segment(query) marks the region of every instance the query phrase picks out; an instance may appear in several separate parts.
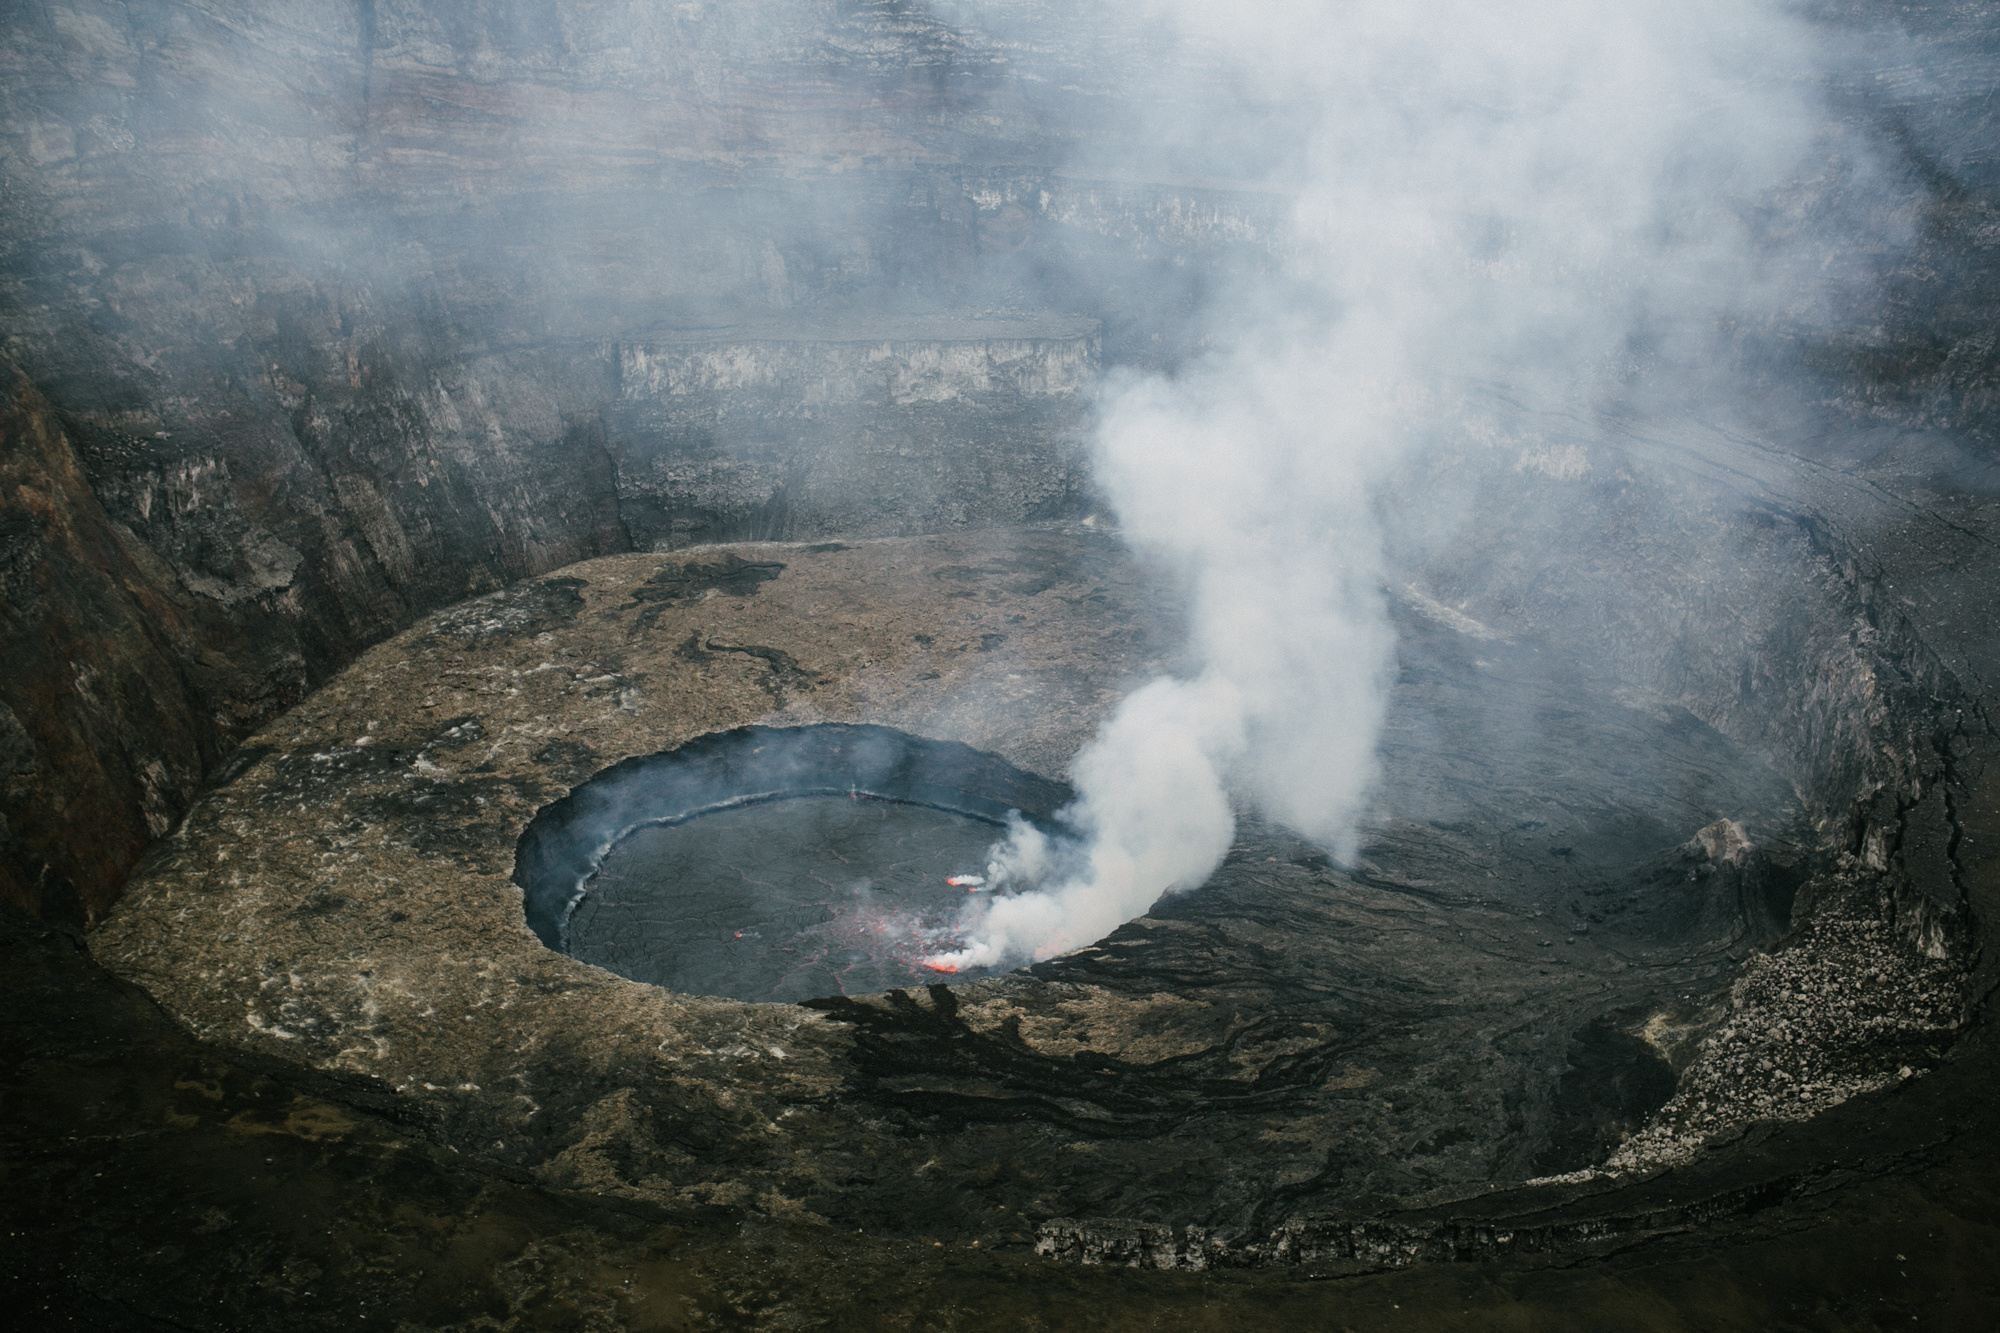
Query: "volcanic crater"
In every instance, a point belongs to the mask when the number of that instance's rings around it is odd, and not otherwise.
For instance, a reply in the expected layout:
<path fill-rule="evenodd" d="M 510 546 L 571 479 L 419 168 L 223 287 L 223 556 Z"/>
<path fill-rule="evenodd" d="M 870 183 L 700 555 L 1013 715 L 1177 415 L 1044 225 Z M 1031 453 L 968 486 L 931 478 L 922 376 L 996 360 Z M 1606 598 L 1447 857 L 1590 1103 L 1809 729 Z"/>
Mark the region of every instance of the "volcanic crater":
<path fill-rule="evenodd" d="M 1657 259 L 1687 279 L 1690 311 L 1640 311 L 1590 373 L 1537 375 L 1492 328 L 1446 330 L 1505 353 L 1374 401 L 1309 385 L 1304 417 L 1355 417 L 1409 438 L 1343 518 L 1386 642 L 1381 739 L 1351 840 L 1312 841 L 1244 804 L 1221 866 L 1084 946 L 993 974 L 928 969 L 1010 813 L 1060 831 L 1080 752 L 1147 681 L 1201 672 L 1190 571 L 1128 539 L 1100 468 L 1110 390 L 1183 385 L 1216 355 L 1229 299 L 1261 290 L 1281 315 L 1315 299 L 1299 197 L 1268 187 L 1291 122 L 1249 116 L 1230 68 L 1116 7 L 859 3 L 226 6 L 20 5 L 0 43 L 0 317 L 0 821 L 9 1269 L 30 1324 L 275 1329 L 716 1326 L 1184 1325 L 1445 1327 L 1501 1308 L 1632 1327 L 1691 1311 L 1682 1327 L 1992 1326 L 1999 1245 L 1992 924 L 2000 915 L 1996 420 L 2000 122 L 1992 3 L 1806 6 L 1838 62 L 1780 74 L 1816 91 L 1806 171 L 1737 213 L 1702 194 L 1659 228 L 1744 242 L 1751 300 L 1671 245 L 1599 273 L 1565 247 L 1539 272 L 1505 220 L 1425 205 L 1450 297 L 1620 320 Z M 1324 554 L 1321 522 L 1220 541 L 1265 551 L 1258 596 Z M 1198 528 L 1243 474 L 1229 455 L 1180 518 Z M 1398 213 L 1353 233 L 1392 249 L 1409 231 Z M 1519 216 L 1575 224 L 1537 191 Z"/>
<path fill-rule="evenodd" d="M 1914 879 L 1922 803 L 1883 806 L 1891 832 L 1813 776 L 1881 760 L 1808 748 L 1901 721 L 1914 785 L 1960 714 L 1930 697 L 1883 697 L 1881 652 L 1842 632 L 1857 595 L 1801 525 L 1746 522 L 1717 502 L 1708 527 L 1672 540 L 1727 552 L 1743 588 L 1814 597 L 1797 632 L 1822 658 L 1786 695 L 1740 693 L 1752 644 L 1719 642 L 1729 626 L 1688 625 L 1713 589 L 1678 603 L 1674 633 L 1630 637 L 1621 675 L 1596 674 L 1561 650 L 1575 607 L 1530 604 L 1506 578 L 1550 579 L 1449 547 L 1392 596 L 1401 642 L 1378 798 L 1351 862 L 1246 813 L 1222 870 L 1089 947 L 997 977 L 918 980 L 927 935 L 870 958 L 837 953 L 856 886 L 805 880 L 828 835 L 819 802 L 923 812 L 961 824 L 909 882 L 943 900 L 1013 809 L 1047 822 L 1064 804 L 1063 766 L 1130 684 L 1175 663 L 1179 595 L 1095 524 L 606 557 L 432 617 L 382 645 L 252 741 L 247 766 L 198 806 L 91 940 L 101 962 L 142 984 L 203 1037 L 378 1080 L 425 1106 L 453 1143 L 551 1183 L 678 1205 L 763 1198 L 843 1226 L 1086 1255 L 1136 1246 L 1176 1266 L 1297 1261 L 1304 1229 L 1334 1217 L 1482 1205 L 1504 1186 L 1605 1203 L 1658 1167 L 1719 1160 L 1757 1123 L 1803 1119 L 1933 1069 L 1964 1020 L 1970 956 L 1966 908 Z M 1565 496 L 1572 525 L 1671 497 L 1677 514 L 1702 513 L 1702 485 L 1659 466 Z M 760 904 L 689 887 L 733 877 L 748 848 L 775 859 Z M 1630 543 L 1606 548 L 1644 569 L 1662 554 Z M 1912 643 L 1898 674 L 1935 673 Z M 1825 1000 L 1865 977 L 1837 1013 Z M 1711 656 L 1690 667 L 1688 634 Z"/>

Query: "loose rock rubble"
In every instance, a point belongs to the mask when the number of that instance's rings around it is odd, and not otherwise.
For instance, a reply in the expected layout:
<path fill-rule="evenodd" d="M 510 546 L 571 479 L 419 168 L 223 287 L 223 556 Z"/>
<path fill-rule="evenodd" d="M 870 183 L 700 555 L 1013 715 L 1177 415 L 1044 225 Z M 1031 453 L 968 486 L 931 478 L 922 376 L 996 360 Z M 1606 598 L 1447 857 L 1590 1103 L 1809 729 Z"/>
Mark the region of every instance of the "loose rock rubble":
<path fill-rule="evenodd" d="M 1966 1020 L 1965 987 L 1967 960 L 1955 950 L 1936 958 L 1897 929 L 1887 883 L 1851 863 L 1835 874 L 1816 914 L 1784 948 L 1749 959 L 1730 991 L 1727 1011 L 1699 1046 L 1672 1099 L 1604 1164 L 1607 1174 L 1641 1171 L 1688 1162 L 1707 1144 L 1758 1120 L 1801 1121 L 1853 1097 L 1922 1075 Z"/>

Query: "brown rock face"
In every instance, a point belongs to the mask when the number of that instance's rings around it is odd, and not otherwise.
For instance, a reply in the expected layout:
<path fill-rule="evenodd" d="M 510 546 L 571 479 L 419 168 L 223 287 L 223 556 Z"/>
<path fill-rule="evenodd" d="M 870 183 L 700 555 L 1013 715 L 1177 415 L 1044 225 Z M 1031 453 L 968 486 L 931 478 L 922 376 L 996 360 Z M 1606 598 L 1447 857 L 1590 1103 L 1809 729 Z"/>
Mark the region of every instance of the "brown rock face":
<path fill-rule="evenodd" d="M 9 645 L 0 681 L 0 894 L 44 916 L 94 922 L 146 845 L 172 827 L 220 750 L 234 739 L 227 722 L 200 708 L 198 698 L 229 673 L 205 652 L 200 630 L 169 570 L 103 513 L 51 408 L 26 378 L 14 373 L 0 423 L 0 630 Z"/>

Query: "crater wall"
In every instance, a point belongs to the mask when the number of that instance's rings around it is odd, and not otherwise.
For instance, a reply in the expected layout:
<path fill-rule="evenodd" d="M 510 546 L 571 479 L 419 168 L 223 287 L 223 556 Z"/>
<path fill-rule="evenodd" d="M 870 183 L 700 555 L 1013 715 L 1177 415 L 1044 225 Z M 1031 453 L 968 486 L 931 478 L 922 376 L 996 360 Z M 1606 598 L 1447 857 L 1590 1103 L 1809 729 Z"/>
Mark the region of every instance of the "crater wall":
<path fill-rule="evenodd" d="M 1186 260 L 1243 242 L 1224 205 L 1167 185 L 1047 190 L 1058 155 L 997 54 L 902 6 L 803 4 L 480 11 L 370 3 L 331 6 L 29 5 L 14 12 L 0 41 L 0 241 L 4 355 L 32 386 L 16 412 L 74 464 L 6 497 L 9 562 L 43 592 L 16 600 L 1 691 L 18 718 L 70 717 L 59 741 L 25 720 L 10 738 L 8 897 L 39 910 L 94 921 L 157 826 L 175 821 L 222 753 L 355 655 L 423 612 L 595 554 L 734 537 L 918 531 L 1058 515 L 1086 505 L 1079 433 L 1104 310 L 1123 339 L 1186 297 Z M 89 514 L 107 568 L 137 560 L 147 612 L 120 593 L 98 617 L 107 640 L 157 641 L 126 692 L 158 701 L 117 707 L 78 685 L 61 623 L 36 608 L 86 596 L 66 573 L 52 506 Z M 124 776 L 86 779 L 71 800 L 28 778 L 81 747 Z M 58 845 L 85 808 L 106 839 L 81 859 Z M 648 367 L 708 365 L 706 385 L 649 380 Z M 1051 267 L 1078 276 L 1063 306 L 1048 308 Z M 161 637 L 156 621 L 170 603 L 181 631 Z M 715 370 L 762 366 L 740 384 Z"/>

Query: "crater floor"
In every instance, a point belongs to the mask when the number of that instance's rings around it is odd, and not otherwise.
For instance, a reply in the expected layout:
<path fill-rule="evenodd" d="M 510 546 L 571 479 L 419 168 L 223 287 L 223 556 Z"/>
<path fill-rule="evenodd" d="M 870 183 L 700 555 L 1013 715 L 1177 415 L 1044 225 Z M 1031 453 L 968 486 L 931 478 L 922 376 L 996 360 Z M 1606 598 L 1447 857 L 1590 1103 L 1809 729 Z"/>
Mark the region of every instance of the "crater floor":
<path fill-rule="evenodd" d="M 259 737 L 92 938 L 94 954 L 209 1039 L 387 1084 L 433 1117 L 451 1144 L 547 1182 L 665 1204 L 734 1203 L 896 1235 L 940 1233 L 1022 1248 L 1061 1220 L 1101 1215 L 1255 1240 L 1301 1216 L 1454 1196 L 1598 1164 L 1666 1098 L 1691 1046 L 1718 1018 L 1701 1007 L 1738 964 L 1780 931 L 1810 857 L 1786 783 L 1687 712 L 1609 689 L 1537 644 L 1401 603 L 1402 665 L 1384 750 L 1385 786 L 1353 866 L 1249 817 L 1218 875 L 1077 953 L 973 984 L 844 994 L 836 981 L 804 1007 L 706 998 L 632 981 L 548 949 L 527 929 L 512 872 L 516 840 L 535 813 L 605 766 L 735 726 L 867 721 L 973 746 L 1053 777 L 1127 688 L 1172 664 L 1176 602 L 1099 532 L 1075 525 L 967 535 L 607 557 L 439 614 L 379 648 Z"/>

